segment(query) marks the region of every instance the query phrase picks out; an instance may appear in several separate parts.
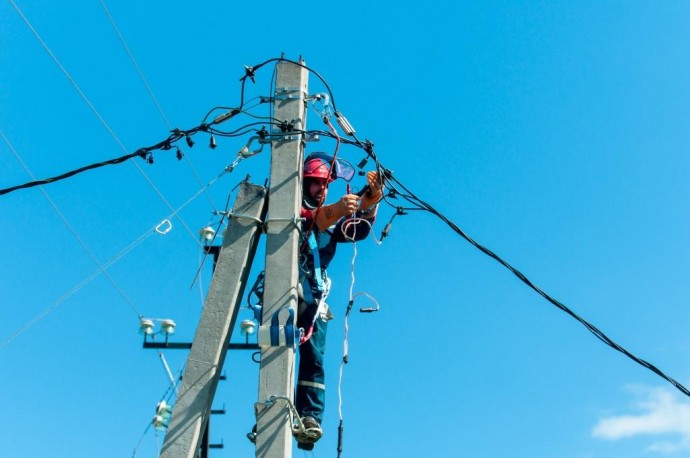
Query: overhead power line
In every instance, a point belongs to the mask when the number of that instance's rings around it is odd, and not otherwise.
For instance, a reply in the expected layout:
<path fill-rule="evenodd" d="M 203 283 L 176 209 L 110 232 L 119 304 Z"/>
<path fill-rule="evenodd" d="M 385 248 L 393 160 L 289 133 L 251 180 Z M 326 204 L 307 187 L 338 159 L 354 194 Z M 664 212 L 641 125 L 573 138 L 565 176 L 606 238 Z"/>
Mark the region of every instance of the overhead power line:
<path fill-rule="evenodd" d="M 20 189 L 24 189 L 51 183 L 69 178 L 86 171 L 105 166 L 119 164 L 136 157 L 140 157 L 152 165 L 154 161 L 153 152 L 159 150 L 170 150 L 175 147 L 178 159 L 182 159 L 182 151 L 174 144 L 184 138 L 190 144 L 192 136 L 201 131 L 213 131 L 211 126 L 228 119 L 236 114 L 236 109 L 218 116 L 209 124 L 203 123 L 189 130 L 174 129 L 172 134 L 162 141 L 152 146 L 141 148 L 134 152 L 126 155 L 81 167 L 54 177 L 40 180 L 36 180 L 7 188 L 0 189 L 0 196 L 7 194 Z M 239 134 L 226 134 L 229 136 L 234 136 Z M 225 134 L 223 132 L 215 131 L 216 133 Z M 247 132 L 241 132 L 242 135 Z"/>
<path fill-rule="evenodd" d="M 34 180 L 29 182 L 3 189 L 0 189 L 0 195 L 8 194 L 14 191 L 52 183 L 68 178 L 86 171 L 110 165 L 119 164 L 137 156 L 145 158 L 147 154 L 140 152 L 135 152 L 116 158 L 88 165 L 62 174 L 54 177 L 38 180 Z"/>
<path fill-rule="evenodd" d="M 27 26 L 67 79 L 72 85 L 80 96 L 121 149 L 127 154 L 127 149 L 121 141 L 75 81 L 30 22 L 13 0 L 9 0 L 12 5 Z M 172 211 L 174 208 L 140 166 L 135 162 L 132 163 L 165 205 Z M 196 236 L 183 219 L 178 216 L 179 221 L 191 237 L 196 241 Z M 127 158 L 119 162 L 126 162 Z"/>
<path fill-rule="evenodd" d="M 103 273 L 107 275 L 107 270 L 135 248 L 157 232 L 156 230 L 160 223 L 158 223 L 143 233 L 114 256 L 104 263 L 95 271 L 74 286 L 36 316 L 28 321 L 3 340 L 0 341 L 0 350 L 7 345 L 30 328 L 45 318 L 59 307 L 60 305 Z M 227 167 L 214 178 L 205 185 L 172 213 L 166 216 L 162 221 L 166 221 L 171 219 L 194 201 L 207 189 L 212 186 L 226 174 L 232 172 L 232 167 Z M 141 313 L 135 309 L 137 316 L 141 317 Z"/>
<path fill-rule="evenodd" d="M 456 224 L 437 210 L 414 194 L 388 171 L 388 183 L 393 183 L 404 190 L 398 193 L 413 205 L 434 215 L 443 221 L 455 232 L 479 250 L 499 263 L 506 268 L 525 284 L 549 302 L 579 322 L 596 337 L 608 346 L 623 354 L 638 364 L 646 368 L 670 383 L 685 395 L 690 397 L 690 391 L 675 379 L 667 375 L 653 364 L 635 355 L 611 339 L 605 333 L 537 286 L 525 275 L 491 250 L 475 241 Z"/>
<path fill-rule="evenodd" d="M 174 143 L 182 138 L 189 140 L 191 136 L 200 131 L 226 136 L 240 136 L 252 131 L 258 132 L 264 140 L 273 134 L 268 132 L 264 128 L 260 131 L 253 126 L 261 123 L 250 124 L 231 132 L 220 131 L 212 127 L 242 112 L 244 103 L 246 79 L 253 81 L 256 71 L 269 63 L 284 61 L 296 64 L 315 74 L 327 88 L 333 110 L 339 125 L 352 140 L 337 135 L 330 131 L 313 130 L 303 131 L 285 121 L 276 120 L 274 125 L 284 132 L 295 132 L 332 138 L 343 144 L 354 146 L 365 151 L 366 157 L 357 165 L 361 170 L 366 164 L 368 159 L 373 159 L 380 177 L 390 189 L 388 195 L 383 197 L 383 201 L 397 210 L 382 233 L 382 238 L 388 235 L 393 220 L 396 216 L 405 215 L 414 210 L 429 212 L 445 223 L 455 232 L 479 250 L 505 267 L 525 284 L 549 302 L 579 322 L 603 343 L 626 356 L 670 383 L 689 398 L 690 390 L 649 362 L 635 355 L 608 337 L 605 333 L 537 286 L 521 272 L 491 250 L 475 241 L 456 224 L 429 204 L 418 197 L 379 162 L 374 150 L 374 144 L 368 140 L 360 141 L 355 135 L 354 131 L 345 118 L 336 110 L 333 95 L 326 81 L 316 72 L 302 63 L 292 61 L 282 57 L 269 59 L 252 67 L 245 66 L 245 75 L 240 79 L 241 83 L 240 103 L 238 108 L 234 108 L 216 117 L 212 122 L 207 124 L 206 120 L 215 109 L 210 110 L 200 125 L 187 131 L 176 129 L 168 139 L 151 147 L 141 149 L 129 155 L 129 159 L 138 155 L 151 161 L 152 157 L 151 152 L 160 149 L 170 149 Z M 406 201 L 409 206 L 400 206 L 390 200 L 399 197 Z M 0 195 L 22 187 L 29 187 L 21 184 L 21 186 L 0 190 Z"/>
<path fill-rule="evenodd" d="M 152 88 L 126 42 L 125 38 L 119 29 L 112 15 L 108 9 L 104 0 L 99 0 L 111 25 L 132 63 L 136 71 L 143 83 L 149 96 L 155 105 L 157 110 L 168 129 L 172 129 L 172 126 L 167 117 Z M 203 182 L 196 169 L 191 159 L 185 155 L 184 159 L 192 172 L 199 185 L 203 186 Z M 209 193 L 207 191 L 205 194 L 209 202 L 214 209 L 217 209 Z"/>
<path fill-rule="evenodd" d="M 88 256 L 96 265 L 115 289 L 128 304 L 136 314 L 139 317 L 143 316 L 131 300 L 115 281 L 113 277 L 106 271 L 103 265 L 86 243 L 76 229 L 68 220 L 45 190 L 41 188 L 41 191 L 51 207 L 60 219 L 77 241 L 81 247 Z M 33 174 L 16 150 L 0 129 L 0 136 L 21 165 L 25 170 L 28 175 L 34 178 Z"/>

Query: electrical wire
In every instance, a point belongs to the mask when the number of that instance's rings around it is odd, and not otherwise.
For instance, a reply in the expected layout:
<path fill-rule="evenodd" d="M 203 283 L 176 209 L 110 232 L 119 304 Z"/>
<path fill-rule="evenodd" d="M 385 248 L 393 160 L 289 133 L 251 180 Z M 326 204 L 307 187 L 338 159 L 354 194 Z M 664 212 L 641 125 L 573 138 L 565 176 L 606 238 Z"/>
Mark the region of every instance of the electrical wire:
<path fill-rule="evenodd" d="M 403 194 L 407 200 L 434 215 L 444 222 L 455 232 L 476 248 L 499 263 L 506 268 L 525 284 L 549 302 L 579 322 L 596 337 L 606 345 L 623 354 L 633 361 L 651 371 L 671 384 L 686 396 L 690 397 L 690 391 L 684 386 L 674 379 L 663 372 L 651 363 L 638 357 L 611 339 L 599 329 L 577 314 L 537 286 L 521 272 L 492 251 L 474 240 L 453 222 L 429 204 L 420 199 L 390 173 L 387 180 L 401 187 L 407 194 Z"/>
<path fill-rule="evenodd" d="M 258 131 L 255 129 L 250 129 L 251 127 L 256 126 L 264 126 L 267 122 L 255 122 L 244 125 L 233 131 L 224 131 L 210 127 L 208 127 L 209 132 L 220 136 L 227 137 L 235 137 L 244 135 L 251 131 Z M 276 126 L 280 126 L 280 123 L 272 122 Z"/>
<path fill-rule="evenodd" d="M 381 179 L 386 181 L 391 189 L 391 193 L 383 198 L 386 203 L 397 210 L 399 215 L 409 210 L 424 210 L 434 215 L 444 222 L 455 232 L 482 252 L 501 264 L 528 286 L 552 304 L 578 321 L 602 342 L 669 382 L 685 395 L 690 397 L 690 391 L 674 379 L 664 373 L 652 364 L 636 356 L 606 336 L 603 332 L 537 286 L 522 273 L 492 251 L 472 239 L 458 226 L 430 205 L 419 198 L 399 181 L 390 171 L 382 166 L 375 155 L 372 143 L 367 140 L 363 143 L 352 133 L 353 140 L 342 138 L 336 133 L 325 131 L 309 131 L 333 138 L 338 142 L 359 147 L 367 153 L 367 157 L 372 158 Z M 280 57 L 269 59 L 252 67 L 245 67 L 245 75 L 241 78 L 240 105 L 230 112 L 215 118 L 212 124 L 221 122 L 243 111 L 245 88 L 247 77 L 253 81 L 256 70 L 272 62 L 288 62 L 306 69 L 319 78 L 328 91 L 334 111 L 338 114 L 332 90 L 322 76 L 302 63 Z M 69 174 L 69 177 L 88 169 L 125 161 L 130 158 L 138 156 L 151 158 L 150 152 L 155 149 L 169 149 L 173 143 L 183 137 L 187 137 L 201 130 L 208 131 L 211 125 L 203 124 L 189 131 L 175 130 L 170 139 L 151 148 L 140 150 L 123 157 L 90 166 Z M 78 87 L 74 81 L 47 46 L 14 2 L 10 2 L 36 37 L 98 118 L 120 145 L 124 148 L 112 131 Z M 399 196 L 413 206 L 408 208 L 395 205 L 387 199 Z M 214 133 L 221 135 L 236 136 L 246 133 L 241 128 L 233 132 L 224 132 L 214 129 Z M 0 195 L 22 188 L 46 183 L 36 183 L 0 190 Z M 271 124 L 276 125 L 271 105 Z M 275 74 L 276 70 L 274 65 L 274 76 L 271 80 L 271 90 L 274 86 Z M 47 182 L 68 177 L 60 176 Z M 399 192 L 398 187 L 402 188 L 406 192 Z M 188 232 L 196 238 L 187 227 Z"/>
<path fill-rule="evenodd" d="M 102 7 L 113 29 L 121 43 L 133 65 L 138 75 L 142 81 L 149 96 L 152 100 L 159 114 L 168 128 L 172 128 L 168 119 L 162 107 L 156 97 L 149 83 L 126 42 L 124 37 L 119 29 L 104 0 L 99 0 Z"/>
<path fill-rule="evenodd" d="M 0 349 L 1 349 L 27 330 L 45 318 L 64 302 L 83 288 L 100 275 L 105 270 L 109 268 L 137 246 L 145 241 L 146 239 L 155 234 L 155 227 L 140 236 L 90 275 L 82 280 L 61 296 L 57 300 L 47 307 L 36 316 L 28 321 L 1 342 L 0 340 Z"/>
<path fill-rule="evenodd" d="M 0 196 L 18 190 L 51 183 L 65 179 L 86 171 L 105 166 L 119 164 L 136 157 L 140 157 L 153 164 L 152 150 L 168 150 L 172 148 L 173 144 L 183 138 L 189 138 L 200 131 L 205 131 L 221 136 L 232 137 L 246 135 L 248 127 L 266 124 L 260 122 L 248 124 L 231 132 L 226 132 L 213 128 L 213 125 L 218 124 L 242 112 L 244 101 L 244 83 L 248 75 L 242 78 L 241 99 L 240 108 L 236 108 L 206 124 L 206 121 L 213 111 L 224 107 L 215 107 L 208 112 L 200 125 L 188 130 L 170 129 L 173 133 L 167 139 L 148 147 L 140 148 L 136 151 L 120 157 L 88 165 L 48 179 L 38 180 L 6 188 L 0 190 Z M 10 0 L 15 9 L 38 40 L 73 86 L 78 93 L 123 151 L 128 151 L 113 131 L 40 36 L 13 0 Z M 250 68 L 254 72 L 268 63 L 276 61 L 283 61 L 292 63 L 306 69 L 318 77 L 325 85 L 329 93 L 331 106 L 337 111 L 332 91 L 321 75 L 317 72 L 301 63 L 282 58 L 274 58 Z M 139 67 L 134 59 L 103 1 L 101 1 L 104 8 L 124 46 L 167 124 L 167 120 Z M 360 146 L 365 145 L 358 141 L 354 142 L 340 137 L 326 117 L 324 121 L 329 127 L 331 131 L 315 131 L 336 139 L 339 145 L 341 141 L 345 143 Z M 174 209 L 138 164 L 133 163 L 159 197 L 170 210 Z M 270 104 L 271 112 L 269 117 L 271 124 L 279 127 L 283 126 L 283 121 L 278 122 L 274 118 Z M 183 226 L 196 241 L 196 237 L 183 220 L 179 219 Z M 273 77 L 271 81 L 271 88 L 275 85 L 276 72 L 274 67 Z"/>
<path fill-rule="evenodd" d="M 83 172 L 109 165 L 119 164 L 135 157 L 144 157 L 143 153 L 138 151 L 120 157 L 88 165 L 65 173 L 60 175 L 45 179 L 39 180 L 35 180 L 8 188 L 0 189 L 0 195 L 8 194 L 14 191 L 52 183 L 69 178 Z"/>
<path fill-rule="evenodd" d="M 177 393 L 179 384 L 184 370 L 184 366 L 179 372 L 175 382 L 169 385 L 165 392 L 161 397 L 159 402 L 165 401 L 169 404 L 173 394 Z M 136 454 L 143 441 L 143 440 L 150 430 L 153 425 L 153 420 L 149 420 L 142 434 L 139 438 L 133 450 L 132 458 L 136 458 Z M 160 455 L 160 444 L 156 444 L 158 445 L 158 455 Z M 156 431 L 156 440 L 158 443 L 157 433 Z"/>
<path fill-rule="evenodd" d="M 143 432 L 139 438 L 133 450 L 132 457 L 132 458 L 136 458 L 136 455 L 139 448 L 140 447 L 143 440 L 150 429 L 152 425 L 152 421 L 149 421 Z"/>
<path fill-rule="evenodd" d="M 368 225 L 370 232 L 372 228 L 371 222 L 363 218 L 358 218 L 350 215 L 341 225 L 340 229 L 345 239 L 352 242 L 353 248 L 353 254 L 351 262 L 351 278 L 348 303 L 344 319 L 343 348 L 343 356 L 339 367 L 338 388 L 338 410 L 339 418 L 337 455 L 339 458 L 342 451 L 343 431 L 343 418 L 342 407 L 343 403 L 342 388 L 344 365 L 348 363 L 349 359 L 349 324 L 348 320 L 355 300 L 359 295 L 364 295 L 373 300 L 376 304 L 376 309 L 360 309 L 361 312 L 367 311 L 369 312 L 378 311 L 379 305 L 377 301 L 367 293 L 361 293 L 353 294 L 356 279 L 355 274 L 355 266 L 358 252 L 356 234 L 358 224 L 364 222 Z M 352 236 L 347 235 L 349 227 L 352 227 Z"/>
<path fill-rule="evenodd" d="M 367 144 L 357 141 L 357 143 L 347 142 L 361 148 L 367 152 L 368 156 L 374 159 L 379 176 L 384 177 L 387 184 L 397 196 L 401 197 L 413 206 L 409 208 L 397 206 L 389 201 L 384 196 L 384 201 L 397 210 L 396 215 L 402 215 L 406 211 L 421 210 L 429 212 L 443 221 L 455 232 L 479 250 L 501 264 L 528 286 L 552 304 L 579 322 L 596 337 L 608 346 L 623 354 L 633 361 L 651 371 L 671 384 L 686 396 L 690 397 L 690 391 L 676 380 L 666 374 L 651 363 L 638 357 L 614 341 L 599 329 L 538 287 L 522 273 L 489 249 L 475 241 L 458 226 L 430 205 L 418 197 L 396 178 L 391 171 L 381 165 L 373 151 Z M 398 186 L 405 191 L 399 192 Z M 329 136 L 327 132 L 323 132 L 324 136 Z"/>
<path fill-rule="evenodd" d="M 319 79 L 324 85 L 328 92 L 330 97 L 330 102 L 333 107 L 333 111 L 337 112 L 337 108 L 335 103 L 335 99 L 332 92 L 330 87 L 325 79 L 316 71 L 302 62 L 299 62 L 282 57 L 276 58 L 269 59 L 255 66 L 247 68 L 247 74 L 240 79 L 244 83 L 247 77 L 251 77 L 249 73 L 252 75 L 259 69 L 269 63 L 274 62 L 285 62 L 290 63 L 305 69 L 311 73 Z"/>
<path fill-rule="evenodd" d="M 246 130 L 248 127 L 266 124 L 257 122 L 246 125 L 233 132 L 225 132 L 214 129 L 203 123 L 188 130 L 175 129 L 171 135 L 167 139 L 163 140 L 152 146 L 140 148 L 135 152 L 116 158 L 88 165 L 65 173 L 54 177 L 40 180 L 35 180 L 22 184 L 3 189 L 0 189 L 0 196 L 20 189 L 24 189 L 51 183 L 65 179 L 86 171 L 105 166 L 119 164 L 136 157 L 140 157 L 150 163 L 153 163 L 152 151 L 161 150 L 170 150 L 177 141 L 195 134 L 200 131 L 207 130 L 218 135 L 232 137 L 243 135 L 251 131 L 260 132 L 255 129 Z M 196 237 L 189 228 L 185 225 L 189 233 L 196 239 Z"/>
<path fill-rule="evenodd" d="M 27 26 L 52 59 L 75 89 L 79 95 L 91 110 L 106 130 L 122 150 L 127 154 L 127 149 L 121 141 L 75 81 L 30 22 L 13 0 L 9 0 L 12 5 Z M 140 166 L 135 162 L 130 162 L 135 167 L 166 206 L 173 211 L 173 207 Z M 194 234 L 182 219 L 178 217 L 179 221 L 191 236 L 196 239 Z M 134 152 L 122 157 L 120 162 L 123 162 L 132 157 L 138 153 Z M 4 190 L 0 190 L 0 195 L 5 194 Z"/>
<path fill-rule="evenodd" d="M 152 100 L 157 110 L 168 129 L 173 129 L 162 107 L 158 101 L 149 83 L 126 42 L 124 37 L 120 31 L 113 17 L 107 7 L 104 0 L 99 0 L 111 25 L 119 39 L 132 63 L 136 71 L 143 83 L 149 96 Z M 199 185 L 204 185 L 193 163 L 189 157 L 185 154 L 184 159 L 192 172 Z M 209 193 L 205 194 L 212 208 L 217 209 Z"/>
<path fill-rule="evenodd" d="M 209 241 L 208 245 L 212 246 L 218 235 L 230 208 L 230 199 L 234 191 L 238 188 L 241 182 L 229 191 L 228 198 L 227 198 L 224 212 L 215 212 L 221 214 L 221 217 L 214 232 L 213 238 Z M 200 276 L 200 274 L 208 256 L 209 252 L 205 250 L 205 253 L 199 264 L 198 268 L 190 286 L 190 290 L 196 281 Z M 230 166 L 226 167 L 225 172 L 229 174 L 242 159 L 242 155 L 238 155 L 237 159 Z M 202 297 L 202 308 L 205 302 Z M 244 181 L 247 181 L 248 175 Z"/>
<path fill-rule="evenodd" d="M 117 158 L 96 163 L 47 179 L 30 182 L 0 190 L 0 196 L 18 190 L 62 180 L 83 172 L 108 165 L 119 164 L 137 156 L 146 159 L 149 163 L 153 163 L 152 151 L 163 149 L 168 150 L 172 148 L 173 144 L 183 138 L 189 138 L 200 131 L 206 131 L 218 135 L 232 137 L 247 134 L 243 129 L 263 123 L 251 123 L 232 132 L 224 132 L 211 127 L 227 120 L 243 111 L 245 92 L 245 82 L 248 77 L 253 78 L 255 71 L 272 62 L 287 62 L 304 68 L 316 76 L 324 85 L 328 92 L 333 109 L 337 114 L 337 109 L 334 96 L 326 80 L 316 71 L 302 63 L 280 57 L 269 59 L 252 67 L 246 67 L 246 74 L 240 79 L 241 85 L 240 106 L 216 118 L 210 123 L 205 122 L 213 111 L 224 107 L 215 107 L 208 112 L 200 125 L 188 130 L 172 129 L 173 134 L 166 139 L 153 146 L 141 148 L 136 151 Z M 123 151 L 127 152 L 127 149 L 74 80 L 13 0 L 9 1 L 33 34 L 97 118 Z M 165 122 L 169 127 L 169 122 L 142 72 L 108 10 L 103 0 L 100 1 L 114 29 Z M 318 131 L 343 143 L 359 146 L 366 150 L 366 143 L 362 143 L 355 137 L 355 141 L 339 137 L 326 117 L 324 120 L 332 132 Z M 134 165 L 168 208 L 174 209 L 140 166 L 133 161 Z M 273 107 L 271 103 L 269 117 L 271 124 L 280 127 L 282 122 L 276 122 L 273 115 Z M 197 238 L 185 222 L 180 219 L 183 226 L 192 237 Z M 271 82 L 271 90 L 275 86 L 276 70 L 275 65 Z M 368 151 L 369 155 L 374 156 L 373 151 Z"/>
<path fill-rule="evenodd" d="M 43 188 L 39 188 L 42 194 L 56 214 L 76 240 L 83 250 L 105 276 L 108 281 L 140 319 L 142 315 L 131 300 L 115 281 L 111 275 L 106 271 L 104 267 L 93 252 L 88 246 L 79 233 L 62 212 L 57 205 Z M 33 179 L 35 179 L 34 175 L 6 136 L 2 130 L 0 130 L 0 136 L 6 144 L 17 160 L 22 166 L 28 175 Z"/>
<path fill-rule="evenodd" d="M 394 193 L 410 203 L 414 207 L 406 208 L 397 206 L 391 202 L 384 196 L 384 201 L 397 210 L 396 215 L 405 214 L 405 211 L 424 210 L 436 216 L 444 222 L 459 235 L 482 252 L 501 264 L 528 286 L 552 304 L 578 321 L 596 337 L 607 345 L 625 355 L 633 361 L 646 368 L 670 383 L 685 395 L 690 397 L 690 391 L 677 381 L 663 372 L 651 363 L 638 357 L 611 339 L 599 329 L 538 287 L 522 273 L 492 251 L 475 241 L 470 237 L 458 226 L 430 205 L 419 198 L 393 176 L 392 172 L 381 165 L 373 150 L 373 145 L 369 141 L 362 143 L 353 135 L 354 141 L 343 141 L 343 143 L 354 145 L 366 151 L 367 155 L 374 160 L 380 177 L 388 183 Z M 324 136 L 335 137 L 332 132 L 319 131 Z M 342 141 L 336 132 L 337 142 Z M 401 188 L 406 192 L 400 192 L 395 185 Z"/>
<path fill-rule="evenodd" d="M 156 224 L 137 238 L 118 253 L 103 264 L 94 272 L 74 286 L 36 316 L 25 323 L 2 341 L 0 341 L 0 350 L 26 331 L 45 318 L 64 302 L 108 269 L 136 247 L 155 234 L 155 230 L 160 224 Z M 176 213 L 181 211 L 199 197 L 202 193 L 204 189 L 202 188 L 193 195 L 177 209 L 167 216 L 164 220 L 173 218 Z M 209 187 L 213 185 L 223 176 L 228 172 L 227 168 L 215 178 L 207 183 L 205 187 Z M 138 317 L 143 316 L 137 311 Z"/>

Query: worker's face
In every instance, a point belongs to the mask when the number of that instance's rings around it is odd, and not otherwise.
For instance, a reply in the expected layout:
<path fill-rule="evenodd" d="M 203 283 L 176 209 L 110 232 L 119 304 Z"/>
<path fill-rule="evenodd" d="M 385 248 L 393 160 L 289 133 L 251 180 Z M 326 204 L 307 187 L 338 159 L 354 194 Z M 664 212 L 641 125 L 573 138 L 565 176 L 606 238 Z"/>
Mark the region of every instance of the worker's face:
<path fill-rule="evenodd" d="M 318 202 L 324 202 L 326 198 L 328 190 L 326 186 L 328 180 L 322 179 L 311 179 L 310 182 L 308 191 L 311 198 Z"/>

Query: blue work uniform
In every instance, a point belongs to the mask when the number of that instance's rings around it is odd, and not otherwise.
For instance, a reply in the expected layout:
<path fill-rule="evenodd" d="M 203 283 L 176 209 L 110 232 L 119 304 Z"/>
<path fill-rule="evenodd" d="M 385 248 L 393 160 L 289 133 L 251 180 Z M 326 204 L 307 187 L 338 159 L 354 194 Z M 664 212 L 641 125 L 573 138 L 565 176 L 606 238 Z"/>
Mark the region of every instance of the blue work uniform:
<path fill-rule="evenodd" d="M 316 225 L 309 218 L 303 224 L 302 239 L 300 243 L 300 280 L 301 290 L 297 322 L 297 326 L 307 330 L 313 325 L 312 336 L 299 346 L 299 359 L 298 378 L 296 390 L 296 407 L 300 417 L 310 416 L 322 423 L 325 404 L 325 387 L 324 358 L 328 320 L 331 318 L 330 313 L 319 309 L 318 304 L 323 295 L 320 285 L 326 281 L 326 269 L 335 255 L 338 243 L 358 241 L 367 237 L 371 229 L 370 225 L 364 222 L 355 223 L 347 226 L 346 234 L 343 234 L 343 223 L 347 220 L 343 218 L 326 231 L 319 231 Z M 315 265 L 315 257 L 308 238 L 312 233 L 318 248 L 317 260 L 319 265 Z M 318 281 L 317 276 L 321 271 L 322 281 Z M 319 316 L 314 317 L 319 312 Z"/>

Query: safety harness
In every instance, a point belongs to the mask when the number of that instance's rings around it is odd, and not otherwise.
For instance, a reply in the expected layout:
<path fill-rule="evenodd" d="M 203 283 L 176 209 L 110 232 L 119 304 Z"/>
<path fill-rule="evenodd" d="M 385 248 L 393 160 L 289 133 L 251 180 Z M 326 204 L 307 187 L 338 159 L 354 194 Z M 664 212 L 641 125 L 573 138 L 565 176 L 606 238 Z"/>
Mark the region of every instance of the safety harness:
<path fill-rule="evenodd" d="M 308 328 L 300 338 L 300 346 L 311 338 L 317 317 L 322 313 L 327 306 L 325 302 L 327 296 L 330 289 L 330 281 L 324 274 L 321 264 L 317 240 L 314 232 L 311 230 L 307 238 L 307 243 L 312 253 L 313 259 L 313 269 L 311 273 L 307 271 L 302 281 L 303 298 L 306 304 L 316 304 L 314 315 L 311 320 Z M 320 293 L 320 297 L 317 301 L 314 296 L 311 285 L 309 281 L 310 275 L 316 283 L 316 289 Z"/>

